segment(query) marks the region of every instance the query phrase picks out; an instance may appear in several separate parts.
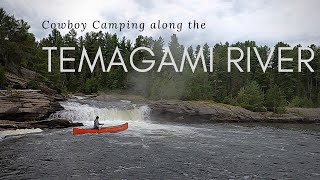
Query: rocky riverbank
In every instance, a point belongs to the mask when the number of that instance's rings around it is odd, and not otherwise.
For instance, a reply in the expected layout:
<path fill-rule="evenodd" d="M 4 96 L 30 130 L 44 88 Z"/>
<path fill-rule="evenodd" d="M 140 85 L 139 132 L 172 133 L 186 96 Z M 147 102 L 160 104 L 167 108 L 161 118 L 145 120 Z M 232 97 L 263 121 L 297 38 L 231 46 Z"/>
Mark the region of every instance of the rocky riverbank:
<path fill-rule="evenodd" d="M 80 123 L 74 123 L 66 119 L 57 118 L 57 119 L 44 120 L 36 121 L 19 122 L 6 120 L 0 120 L 0 130 L 17 129 L 32 129 L 36 128 L 45 129 L 55 129 L 73 127 L 81 126 L 84 124 Z"/>
<path fill-rule="evenodd" d="M 176 121 L 181 122 L 253 122 L 276 123 L 320 123 L 320 108 L 287 108 L 287 113 L 283 114 L 278 114 L 270 112 L 253 112 L 246 109 L 240 107 L 217 103 L 212 102 L 192 101 L 174 101 L 170 102 L 160 101 L 155 102 L 151 102 L 150 105 L 153 119 L 162 120 Z"/>
<path fill-rule="evenodd" d="M 44 120 L 50 116 L 50 114 L 63 109 L 63 108 L 58 101 L 64 99 L 60 96 L 54 95 L 49 95 L 39 90 L 0 90 L 0 130 L 7 129 L 33 128 L 61 128 L 82 125 L 78 123 L 73 123 L 69 120 L 64 119 L 60 119 Z"/>
<path fill-rule="evenodd" d="M 151 109 L 151 119 L 158 121 L 170 121 L 194 123 L 201 122 L 252 122 L 275 123 L 320 123 L 320 108 L 287 108 L 287 113 L 283 114 L 278 114 L 270 112 L 253 112 L 238 106 L 234 106 L 210 101 L 185 101 L 171 100 L 153 101 L 145 99 L 139 96 L 113 94 L 115 95 L 105 95 L 105 94 L 92 98 L 96 100 L 106 101 L 129 100 L 137 104 L 147 104 Z"/>
<path fill-rule="evenodd" d="M 243 108 L 220 103 L 216 103 L 212 101 L 185 101 L 171 100 L 153 101 L 145 99 L 140 96 L 115 94 L 113 95 L 87 96 L 87 100 L 106 101 L 111 101 L 128 100 L 139 105 L 147 105 L 151 108 L 150 119 L 156 121 L 166 121 L 192 123 L 206 122 L 221 123 L 257 122 L 266 123 L 320 123 L 320 108 L 287 108 L 287 113 L 283 114 L 278 114 L 270 112 L 265 112 L 261 113 L 257 112 L 253 112 Z M 59 103 L 62 98 L 50 95 L 49 95 L 39 90 L 16 90 L 8 91 L 0 90 L 0 130 L 9 129 L 39 128 L 43 129 L 50 128 L 63 128 L 77 126 L 81 126 L 81 123 L 72 122 L 72 119 L 62 119 L 60 118 L 48 120 L 49 115 L 55 112 L 63 109 Z"/>

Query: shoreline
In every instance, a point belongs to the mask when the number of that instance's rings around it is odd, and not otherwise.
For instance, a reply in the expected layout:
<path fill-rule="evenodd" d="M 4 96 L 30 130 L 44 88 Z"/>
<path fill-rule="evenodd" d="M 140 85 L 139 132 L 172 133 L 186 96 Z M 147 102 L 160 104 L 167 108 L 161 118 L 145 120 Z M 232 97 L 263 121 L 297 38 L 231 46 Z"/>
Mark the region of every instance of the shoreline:
<path fill-rule="evenodd" d="M 26 89 L 20 90 L 17 89 L 13 90 L 0 90 L 0 130 L 29 129 L 33 128 L 50 129 L 64 128 L 68 127 L 81 126 L 81 123 L 75 123 L 69 120 L 60 118 L 48 119 L 51 114 L 63 109 L 59 102 L 66 99 L 59 97 L 63 95 L 57 93 L 49 94 L 42 90 L 38 90 Z"/>
<path fill-rule="evenodd" d="M 278 114 L 271 112 L 253 112 L 238 106 L 234 106 L 226 104 L 218 103 L 211 101 L 192 101 L 170 100 L 159 100 L 155 101 L 146 99 L 141 96 L 127 94 L 123 95 L 119 94 L 102 94 L 100 95 L 83 95 L 87 100 L 106 101 L 114 101 L 127 100 L 138 105 L 147 105 L 151 108 L 150 117 L 151 121 L 164 122 L 174 122 L 190 124 L 195 123 L 259 123 L 263 124 L 268 123 L 305 124 L 320 124 L 320 108 L 287 108 L 287 112 L 283 114 Z M 72 119 L 47 119 L 50 114 L 63 109 L 55 98 L 49 96 L 38 90 L 15 90 L 5 96 L 2 94 L 0 108 L 0 130 L 25 129 L 35 128 L 48 129 L 68 128 L 69 127 L 82 126 L 82 123 L 73 122 Z M 70 94 L 69 98 L 80 96 Z"/>
<path fill-rule="evenodd" d="M 170 100 L 159 100 L 155 101 L 146 99 L 140 96 L 132 95 L 110 94 L 104 94 L 94 97 L 89 97 L 89 99 L 100 101 L 111 101 L 128 100 L 137 104 L 147 104 L 151 109 L 151 119 L 158 121 L 167 121 L 191 123 L 204 123 L 202 122 L 211 123 L 257 123 L 299 123 L 303 124 L 320 123 L 320 108 L 286 108 L 287 112 L 283 114 L 279 114 L 271 112 L 253 112 L 238 106 L 234 106 L 226 104 L 213 102 L 214 101 L 192 101 Z"/>

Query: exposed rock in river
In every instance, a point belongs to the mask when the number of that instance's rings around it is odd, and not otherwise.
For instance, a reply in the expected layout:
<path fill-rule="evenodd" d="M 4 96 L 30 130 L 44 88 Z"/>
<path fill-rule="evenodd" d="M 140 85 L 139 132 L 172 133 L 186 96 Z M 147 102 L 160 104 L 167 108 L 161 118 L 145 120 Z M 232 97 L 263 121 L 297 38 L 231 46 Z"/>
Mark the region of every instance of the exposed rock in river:
<path fill-rule="evenodd" d="M 94 100 L 101 101 L 105 101 L 128 100 L 136 104 L 147 105 L 151 108 L 151 119 L 159 121 L 172 121 L 193 123 L 202 122 L 248 122 L 293 123 L 320 123 L 320 108 L 287 108 L 287 113 L 283 114 L 278 114 L 271 112 L 253 112 L 238 106 L 234 106 L 210 101 L 190 101 L 168 100 L 164 100 L 156 101 L 148 100 L 140 96 L 115 94 L 104 94 L 91 98 Z"/>
<path fill-rule="evenodd" d="M 167 102 L 163 101 L 158 101 L 154 102 L 150 102 L 150 106 L 152 110 L 151 113 L 152 118 L 158 120 L 176 121 L 183 122 L 265 122 L 288 123 L 320 123 L 320 108 L 316 108 L 312 110 L 313 114 L 310 113 L 311 110 L 302 108 L 288 109 L 288 113 L 284 114 L 278 114 L 270 112 L 259 113 L 250 111 L 240 107 L 217 103 L 212 102 L 190 101 L 171 101 Z"/>
<path fill-rule="evenodd" d="M 58 102 L 52 97 L 42 93 L 38 90 L 14 90 L 10 91 L 4 90 L 0 90 L 0 119 L 3 119 L 17 121 L 21 121 L 19 122 L 26 121 L 39 120 L 43 119 L 47 117 L 52 113 L 63 109 Z"/>
<path fill-rule="evenodd" d="M 65 119 L 61 119 L 43 120 L 48 117 L 50 114 L 63 109 L 57 100 L 58 99 L 56 95 L 52 96 L 46 94 L 39 90 L 13 90 L 9 91 L 5 90 L 0 90 L 0 129 L 9 129 L 32 128 L 63 128 L 77 126 L 81 126 L 81 123 L 73 123 Z"/>
<path fill-rule="evenodd" d="M 37 81 L 37 77 L 41 77 L 41 75 L 35 72 L 25 68 L 16 66 L 15 64 L 11 64 L 5 74 L 5 82 L 7 89 L 14 88 L 13 90 L 0 90 L 0 129 L 34 128 L 59 128 L 83 125 L 78 123 L 73 123 L 67 120 L 63 119 L 43 120 L 49 117 L 50 114 L 63 109 L 63 108 L 58 101 L 66 100 L 66 98 L 57 91 L 60 91 L 50 87 L 50 82 L 45 82 L 47 83 Z M 34 90 L 26 89 L 34 86 L 40 90 Z"/>
<path fill-rule="evenodd" d="M 0 120 L 0 130 L 3 129 L 24 129 L 37 128 L 46 129 L 63 128 L 80 126 L 84 126 L 83 125 L 82 123 L 73 123 L 66 119 L 57 118 L 57 119 L 44 120 L 38 121 L 17 122 L 16 122 L 8 120 Z"/>
<path fill-rule="evenodd" d="M 179 101 L 165 102 L 161 101 L 157 101 L 150 104 L 152 111 L 152 117 L 157 118 L 178 121 L 189 121 L 191 122 L 196 121 L 227 122 L 251 121 L 255 121 L 262 118 L 261 115 L 239 107 L 236 107 L 223 104 L 214 104 L 205 102 Z"/>

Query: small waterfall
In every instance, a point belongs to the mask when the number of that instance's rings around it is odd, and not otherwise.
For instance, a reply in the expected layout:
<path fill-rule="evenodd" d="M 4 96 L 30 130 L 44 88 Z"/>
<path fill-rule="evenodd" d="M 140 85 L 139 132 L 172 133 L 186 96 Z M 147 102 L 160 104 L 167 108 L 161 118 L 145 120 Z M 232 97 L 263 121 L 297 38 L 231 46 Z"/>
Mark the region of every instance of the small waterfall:
<path fill-rule="evenodd" d="M 74 122 L 80 122 L 86 125 L 92 125 L 94 120 L 96 116 L 99 116 L 99 122 L 106 124 L 112 124 L 125 122 L 132 121 L 143 121 L 149 119 L 150 108 L 146 105 L 138 107 L 131 104 L 130 108 L 104 107 L 97 107 L 93 105 L 83 104 L 77 102 L 71 101 L 70 101 L 60 103 L 64 108 L 64 110 L 55 113 L 50 116 L 50 118 L 65 118 L 73 121 Z"/>

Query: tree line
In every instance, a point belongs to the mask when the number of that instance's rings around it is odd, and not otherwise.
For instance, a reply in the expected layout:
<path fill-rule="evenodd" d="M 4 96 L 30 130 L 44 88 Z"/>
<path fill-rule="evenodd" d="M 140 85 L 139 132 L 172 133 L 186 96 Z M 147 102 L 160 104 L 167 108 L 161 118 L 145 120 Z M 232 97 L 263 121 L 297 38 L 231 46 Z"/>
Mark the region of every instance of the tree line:
<path fill-rule="evenodd" d="M 50 34 L 37 42 L 35 36 L 28 31 L 30 27 L 25 21 L 16 19 L 0 8 L 0 85 L 3 90 L 8 85 L 5 78 L 5 72 L 10 71 L 10 67 L 26 68 L 36 72 L 37 78 L 28 83 L 29 88 L 37 88 L 39 84 L 43 83 L 62 92 L 71 93 L 79 92 L 88 94 L 102 92 L 118 91 L 142 95 L 150 99 L 212 100 L 218 102 L 241 106 L 254 111 L 264 111 L 285 112 L 285 106 L 302 107 L 318 107 L 320 103 L 320 48 L 315 45 L 310 45 L 315 54 L 315 58 L 310 64 L 316 72 L 311 73 L 308 69 L 303 69 L 301 73 L 297 73 L 297 49 L 300 45 L 295 46 L 293 51 L 285 51 L 282 56 L 294 58 L 294 63 L 286 62 L 282 67 L 294 69 L 294 73 L 278 73 L 278 56 L 277 47 L 290 47 L 290 45 L 283 42 L 277 43 L 268 70 L 264 73 L 261 68 L 254 52 L 250 52 L 251 60 L 251 73 L 242 73 L 235 70 L 227 73 L 227 48 L 231 46 L 240 48 L 245 52 L 244 59 L 246 59 L 246 47 L 257 47 L 262 60 L 266 60 L 270 52 L 270 46 L 259 46 L 253 41 L 238 42 L 233 44 L 227 43 L 207 44 L 187 47 L 193 62 L 202 46 L 205 60 L 209 61 L 210 56 L 209 47 L 213 47 L 214 72 L 210 73 L 204 72 L 200 64 L 193 73 L 187 65 L 183 72 L 178 73 L 171 67 L 164 67 L 160 73 L 154 70 L 144 73 L 139 73 L 130 68 L 129 60 L 131 52 L 138 47 L 148 47 L 156 54 L 152 58 L 148 52 L 142 51 L 134 55 L 134 63 L 141 67 L 146 65 L 140 62 L 144 59 L 154 59 L 159 64 L 163 55 L 163 50 L 165 46 L 169 47 L 176 62 L 181 61 L 184 48 L 184 45 L 179 43 L 177 35 L 173 34 L 167 46 L 163 37 L 157 37 L 137 36 L 134 41 L 108 32 L 89 32 L 80 37 L 74 29 L 63 36 L 56 28 Z M 43 51 L 41 47 L 75 47 L 75 51 L 66 51 L 63 56 L 73 58 L 77 61 L 65 63 L 65 67 L 77 69 L 83 47 L 85 47 L 92 62 L 100 46 L 106 65 L 111 58 L 117 46 L 120 50 L 129 72 L 125 73 L 121 66 L 113 66 L 111 72 L 103 73 L 98 62 L 92 74 L 88 66 L 83 67 L 82 72 L 66 73 L 60 73 L 59 68 L 60 51 L 53 51 L 52 58 L 52 72 L 48 72 L 48 56 L 47 51 Z M 307 58 L 311 56 L 307 52 L 301 55 Z M 245 61 L 241 61 L 242 67 L 245 67 Z"/>

